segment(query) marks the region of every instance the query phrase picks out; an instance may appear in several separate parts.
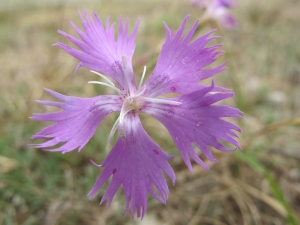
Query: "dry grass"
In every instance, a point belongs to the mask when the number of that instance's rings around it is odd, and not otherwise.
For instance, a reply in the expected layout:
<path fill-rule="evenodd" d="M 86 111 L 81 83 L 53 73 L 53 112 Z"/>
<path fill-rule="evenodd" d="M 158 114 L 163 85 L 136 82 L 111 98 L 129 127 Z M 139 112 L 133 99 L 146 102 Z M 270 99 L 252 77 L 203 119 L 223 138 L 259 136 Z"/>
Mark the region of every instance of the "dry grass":
<path fill-rule="evenodd" d="M 177 155 L 171 163 L 177 175 L 176 187 L 170 186 L 170 194 L 167 204 L 163 205 L 149 197 L 148 212 L 142 222 L 138 219 L 132 221 L 129 215 L 123 216 L 125 202 L 122 192 L 118 192 L 112 204 L 108 209 L 98 204 L 104 189 L 91 201 L 85 196 L 101 170 L 92 166 L 89 161 L 90 157 L 101 163 L 106 154 L 104 149 L 109 130 L 115 118 L 111 116 L 102 124 L 93 138 L 81 153 L 74 152 L 64 155 L 57 153 L 47 153 L 27 147 L 31 135 L 45 125 L 27 120 L 33 112 L 44 112 L 52 109 L 38 106 L 33 100 L 50 98 L 41 89 L 45 87 L 70 95 L 88 97 L 110 91 L 86 84 L 93 77 L 87 70 L 81 69 L 77 74 L 73 74 L 77 61 L 52 45 L 55 41 L 64 40 L 55 32 L 59 29 L 74 33 L 66 20 L 67 17 L 79 25 L 77 8 L 96 11 L 103 20 L 110 14 L 115 21 L 119 14 L 130 17 L 131 28 L 137 19 L 141 17 L 142 21 L 136 41 L 137 47 L 134 58 L 135 74 L 140 75 L 145 64 L 149 74 L 155 63 L 159 47 L 165 37 L 162 21 L 166 21 L 173 29 L 177 28 L 186 14 L 192 14 L 189 26 L 201 15 L 202 10 L 191 7 L 188 1 L 125 1 L 89 1 L 83 4 L 78 1 L 56 1 L 61 4 L 48 4 L 49 2 L 26 4 L 1 3 L 0 20 L 0 105 L 0 224 L 44 224 L 48 225 L 89 224 L 109 224 L 222 225 L 228 224 L 233 225 L 274 225 L 297 224 L 300 220 L 300 161 L 299 147 L 300 143 L 300 74 L 299 15 L 300 2 L 295 0 L 275 0 L 271 2 L 255 0 L 240 1 L 239 6 L 233 11 L 239 23 L 239 29 L 231 31 L 217 31 L 222 34 L 227 53 L 220 62 L 230 56 L 230 69 L 214 78 L 219 85 L 236 89 L 240 88 L 237 98 L 227 102 L 231 106 L 238 105 L 244 112 L 245 121 L 239 122 L 243 130 L 241 137 L 243 152 L 227 153 L 213 151 L 220 164 L 208 163 L 212 170 L 206 171 L 194 164 L 194 174 L 190 173 L 182 161 L 165 129 L 148 118 L 144 118 L 144 123 L 151 136 L 170 154 Z M 198 34 L 204 33 L 212 28 L 208 25 L 203 27 Z"/>

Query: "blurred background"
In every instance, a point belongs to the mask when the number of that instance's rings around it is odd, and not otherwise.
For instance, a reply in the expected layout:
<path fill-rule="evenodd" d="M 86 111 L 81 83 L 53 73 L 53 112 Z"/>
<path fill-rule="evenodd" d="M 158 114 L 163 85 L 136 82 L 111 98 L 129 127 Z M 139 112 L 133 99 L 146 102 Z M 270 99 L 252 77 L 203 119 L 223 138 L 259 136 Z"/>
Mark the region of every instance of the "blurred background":
<path fill-rule="evenodd" d="M 103 122 L 91 140 L 81 152 L 74 151 L 67 154 L 45 152 L 26 146 L 33 141 L 29 138 L 47 124 L 27 119 L 32 113 L 50 112 L 53 108 L 40 106 L 34 100 L 39 99 L 48 100 L 52 99 L 43 90 L 43 86 L 70 96 L 90 97 L 112 91 L 104 87 L 86 83 L 91 80 L 95 80 L 95 76 L 86 69 L 82 68 L 74 75 L 74 70 L 78 62 L 57 47 L 51 47 L 55 42 L 60 41 L 69 44 L 68 40 L 57 34 L 58 28 L 76 36 L 67 19 L 71 20 L 81 28 L 81 24 L 77 10 L 96 11 L 103 21 L 110 15 L 115 22 L 120 14 L 130 18 L 130 30 L 140 17 L 141 22 L 136 41 L 137 46 L 133 60 L 136 77 L 138 81 L 146 64 L 148 77 L 155 64 L 165 33 L 163 20 L 174 30 L 178 28 L 187 14 L 191 14 L 187 27 L 190 28 L 193 23 L 203 15 L 204 9 L 193 7 L 188 0 L 84 0 L 0 0 L 0 190 L 0 224 L 10 225 L 19 224 L 30 225 L 35 224 L 56 225 L 89 224 L 198 225 L 239 225 L 243 224 L 272 225 L 300 224 L 300 77 L 300 12 L 300 2 L 296 0 L 275 0 L 271 1 L 249 0 L 239 0 L 237 6 L 231 10 L 238 23 L 238 27 L 233 30 L 217 29 L 216 34 L 224 37 L 210 44 L 223 43 L 226 54 L 218 60 L 217 65 L 230 58 L 228 65 L 229 69 L 214 77 L 218 85 L 233 89 L 237 95 L 225 104 L 240 108 L 244 113 L 244 121 L 233 121 L 243 129 L 240 140 L 243 150 L 232 153 L 226 153 L 212 150 L 219 163 L 208 163 L 212 170 L 206 171 L 195 163 L 193 175 L 189 172 L 165 128 L 147 116 L 142 116 L 144 125 L 151 136 L 168 154 L 177 155 L 170 162 L 175 171 L 177 178 L 175 188 L 168 179 L 170 190 L 169 198 L 165 206 L 150 197 L 147 213 L 143 220 L 137 219 L 131 221 L 130 214 L 124 216 L 125 202 L 123 191 L 119 190 L 109 208 L 98 204 L 106 188 L 102 188 L 91 201 L 86 196 L 102 169 L 93 166 L 89 160 L 94 159 L 97 163 L 101 163 L 109 151 L 105 147 L 109 132 L 118 115 L 110 115 Z M 215 28 L 213 24 L 207 23 L 200 26 L 194 38 Z"/>

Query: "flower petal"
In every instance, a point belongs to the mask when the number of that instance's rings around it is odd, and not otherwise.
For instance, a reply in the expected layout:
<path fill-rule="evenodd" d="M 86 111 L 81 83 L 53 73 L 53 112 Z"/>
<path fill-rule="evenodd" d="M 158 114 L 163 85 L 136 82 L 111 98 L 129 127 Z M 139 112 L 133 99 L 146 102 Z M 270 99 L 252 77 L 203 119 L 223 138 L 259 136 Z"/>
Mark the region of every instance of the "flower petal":
<path fill-rule="evenodd" d="M 223 12 L 221 12 L 219 16 L 219 21 L 220 19 L 221 24 L 224 28 L 229 30 L 234 29 L 237 27 L 237 22 L 230 12 L 227 10 L 223 10 Z"/>
<path fill-rule="evenodd" d="M 64 153 L 71 151 L 77 148 L 81 150 L 90 139 L 96 130 L 99 124 L 105 116 L 112 112 L 120 111 L 121 107 L 119 96 L 107 95 L 90 98 L 81 98 L 69 96 L 65 96 L 48 89 L 44 89 L 50 94 L 63 102 L 37 101 L 39 103 L 45 105 L 59 107 L 64 111 L 44 114 L 34 114 L 30 119 L 35 120 L 57 122 L 45 128 L 32 137 L 34 139 L 39 139 L 52 138 L 52 139 L 40 144 L 29 144 L 37 148 L 45 148 L 52 147 L 60 143 L 65 142 L 65 144 L 55 149 L 51 149 L 51 151 L 60 151 Z"/>
<path fill-rule="evenodd" d="M 219 101 L 233 96 L 233 93 L 223 92 L 217 92 L 213 94 L 208 93 L 214 89 L 214 85 L 209 86 L 195 92 L 172 99 L 172 100 L 180 102 L 183 104 L 177 106 L 164 104 L 150 103 L 145 104 L 141 111 L 151 115 L 162 123 L 169 131 L 176 145 L 181 153 L 186 164 L 191 171 L 192 169 L 191 163 L 189 157 L 190 156 L 200 165 L 205 169 L 209 169 L 207 165 L 198 157 L 192 145 L 194 143 L 209 160 L 217 162 L 209 150 L 208 146 L 211 146 L 219 150 L 226 151 L 232 151 L 227 147 L 223 145 L 218 141 L 224 141 L 229 143 L 236 147 L 240 148 L 239 143 L 232 137 L 239 137 L 231 130 L 241 131 L 240 128 L 231 123 L 221 119 L 221 118 L 226 117 L 243 118 L 238 115 L 242 113 L 237 109 L 226 106 L 217 106 L 212 104 Z"/>
<path fill-rule="evenodd" d="M 235 0 L 215 0 L 215 4 L 217 4 L 223 7 L 227 8 L 231 8 L 236 6 L 237 4 Z"/>
<path fill-rule="evenodd" d="M 197 90 L 197 86 L 197 82 L 212 76 L 226 69 L 223 64 L 214 68 L 208 69 L 202 69 L 205 67 L 215 62 L 218 57 L 224 53 L 222 50 L 216 50 L 221 44 L 209 47 L 205 47 L 206 44 L 217 37 L 208 37 L 214 31 L 212 31 L 198 38 L 191 43 L 189 43 L 198 25 L 198 20 L 193 26 L 186 36 L 182 39 L 181 37 L 185 27 L 189 15 L 184 19 L 183 23 L 176 33 L 172 35 L 170 30 L 165 23 L 166 33 L 166 39 L 158 59 L 155 69 L 143 86 L 146 86 L 146 92 L 144 93 L 150 97 L 154 97 L 166 93 L 173 92 L 183 94 L 187 94 Z M 191 90 L 188 86 L 192 86 L 196 87 Z M 186 83 L 186 87 L 182 87 L 182 83 Z M 198 89 L 201 89 L 200 85 Z"/>
<path fill-rule="evenodd" d="M 174 185 L 175 181 L 175 175 L 167 160 L 173 157 L 166 154 L 148 135 L 142 127 L 139 117 L 135 114 L 129 114 L 125 117 L 124 126 L 126 137 L 119 137 L 117 142 L 101 165 L 104 169 L 92 188 L 88 196 L 92 197 L 102 186 L 112 174 L 112 179 L 100 203 L 101 204 L 108 198 L 108 205 L 110 204 L 117 190 L 122 184 L 126 198 L 126 212 L 131 208 L 132 219 L 134 216 L 134 212 L 137 211 L 137 217 L 143 217 L 147 207 L 147 199 L 148 191 L 155 198 L 162 203 L 166 203 L 169 191 L 165 178 L 161 170 L 165 172 L 171 179 Z M 153 187 L 154 187 L 158 190 L 156 192 Z"/>
<path fill-rule="evenodd" d="M 101 21 L 96 13 L 93 14 L 94 18 L 92 18 L 89 14 L 85 12 L 83 17 L 80 12 L 79 12 L 85 32 L 83 32 L 74 24 L 70 21 L 71 24 L 82 40 L 82 41 L 60 30 L 58 32 L 69 39 L 72 43 L 82 50 L 77 50 L 59 42 L 55 44 L 74 57 L 81 61 L 77 66 L 76 70 L 81 66 L 104 73 L 112 78 L 116 81 L 120 88 L 127 88 L 123 85 L 129 81 L 129 88 L 135 87 L 133 71 L 131 63 L 133 54 L 135 49 L 135 45 L 134 41 L 138 28 L 139 21 L 135 26 L 134 30 L 130 36 L 128 34 L 128 17 L 126 20 L 124 28 L 122 17 L 120 15 L 118 37 L 116 41 L 114 37 L 114 24 L 110 26 L 110 18 L 107 19 L 105 29 Z M 127 62 L 124 69 L 124 57 Z"/>
<path fill-rule="evenodd" d="M 229 10 L 229 8 L 234 7 L 235 5 L 235 1 L 231 0 L 215 0 L 210 4 L 208 5 L 206 11 L 204 15 L 204 18 L 211 20 L 214 20 L 220 23 L 221 26 L 226 29 L 232 29 L 236 28 L 237 24 L 236 20 L 235 19 L 231 14 Z"/>

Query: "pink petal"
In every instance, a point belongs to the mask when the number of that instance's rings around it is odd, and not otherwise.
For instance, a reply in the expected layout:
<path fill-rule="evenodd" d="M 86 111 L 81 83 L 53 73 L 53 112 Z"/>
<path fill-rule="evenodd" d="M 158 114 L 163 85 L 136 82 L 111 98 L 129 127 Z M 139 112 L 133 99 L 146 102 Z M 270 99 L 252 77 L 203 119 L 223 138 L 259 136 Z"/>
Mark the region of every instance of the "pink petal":
<path fill-rule="evenodd" d="M 89 98 L 81 98 L 62 95 L 51 90 L 46 89 L 45 91 L 64 102 L 38 101 L 40 104 L 58 107 L 64 111 L 44 114 L 35 114 L 30 118 L 33 120 L 56 122 L 55 123 L 43 129 L 31 137 L 34 139 L 52 139 L 40 144 L 30 144 L 37 148 L 44 148 L 53 147 L 58 144 L 65 142 L 65 144 L 50 151 L 60 151 L 63 153 L 71 151 L 77 148 L 81 150 L 90 139 L 96 130 L 99 124 L 105 116 L 112 112 L 120 111 L 121 107 L 119 96 L 106 95 Z"/>
<path fill-rule="evenodd" d="M 187 94 L 197 90 L 197 82 L 212 76 L 226 69 L 223 64 L 211 69 L 203 69 L 217 60 L 217 58 L 225 52 L 216 49 L 222 45 L 217 45 L 205 48 L 206 44 L 217 37 L 208 37 L 213 31 L 206 34 L 190 43 L 190 41 L 197 27 L 198 22 L 195 23 L 186 36 L 182 39 L 182 35 L 189 15 L 184 19 L 183 23 L 176 33 L 172 35 L 170 30 L 165 24 L 166 32 L 167 32 L 166 39 L 160 54 L 154 71 L 144 85 L 147 88 L 146 95 L 153 97 L 166 93 L 173 92 L 183 94 Z M 189 90 L 189 86 L 194 86 L 195 88 Z M 180 84 L 185 83 L 185 88 Z M 199 85 L 198 89 L 202 87 Z"/>
<path fill-rule="evenodd" d="M 203 88 L 202 89 L 186 95 L 176 98 L 171 99 L 183 103 L 178 106 L 154 103 L 148 103 L 143 107 L 142 112 L 149 114 L 160 121 L 169 131 L 185 162 L 191 171 L 192 168 L 189 156 L 190 156 L 200 165 L 205 169 L 209 169 L 207 165 L 200 159 L 192 145 L 193 143 L 198 146 L 203 155 L 211 161 L 217 162 L 209 150 L 208 146 L 211 146 L 219 150 L 226 151 L 230 151 L 232 150 L 218 142 L 221 140 L 226 142 L 240 149 L 239 143 L 232 137 L 239 137 L 231 130 L 241 131 L 240 128 L 229 122 L 221 119 L 225 117 L 243 118 L 238 115 L 242 113 L 237 109 L 226 106 L 216 106 L 211 104 L 233 96 L 233 93 L 223 92 L 212 94 L 208 93 L 214 89 L 213 83 L 212 86 Z"/>
<path fill-rule="evenodd" d="M 79 67 L 84 67 L 101 72 L 111 77 L 116 81 L 120 88 L 125 88 L 126 79 L 130 81 L 127 85 L 131 88 L 135 86 L 133 71 L 131 63 L 133 54 L 135 49 L 135 44 L 134 42 L 138 27 L 139 22 L 137 22 L 131 35 L 128 34 L 128 20 L 127 18 L 124 27 L 122 18 L 119 19 L 119 31 L 117 40 L 115 40 L 114 33 L 114 24 L 110 26 L 110 18 L 107 19 L 105 29 L 101 21 L 96 13 L 94 13 L 92 18 L 86 11 L 83 15 L 79 12 L 85 32 L 83 32 L 74 24 L 70 21 L 71 24 L 81 39 L 80 40 L 60 30 L 58 32 L 70 40 L 75 45 L 81 49 L 78 50 L 59 42 L 55 44 L 80 61 L 76 69 L 76 72 Z M 125 56 L 127 63 L 127 71 L 124 71 L 122 60 Z"/>
<path fill-rule="evenodd" d="M 126 137 L 124 138 L 119 137 L 117 142 L 101 165 L 104 169 L 92 188 L 88 196 L 92 197 L 102 186 L 112 174 L 112 179 L 104 195 L 101 200 L 100 204 L 104 202 L 107 198 L 109 206 L 117 190 L 121 185 L 123 186 L 126 199 L 126 213 L 130 208 L 133 219 L 135 210 L 138 217 L 143 217 L 147 207 L 148 191 L 155 198 L 162 203 L 166 203 L 169 192 L 165 177 L 162 172 L 163 171 L 169 176 L 174 184 L 175 182 L 175 176 L 174 172 L 167 161 L 173 157 L 168 155 L 148 136 L 142 126 L 139 117 L 135 114 L 130 114 L 125 117 L 124 126 L 125 124 Z M 158 191 L 154 191 L 153 184 L 157 190 Z"/>

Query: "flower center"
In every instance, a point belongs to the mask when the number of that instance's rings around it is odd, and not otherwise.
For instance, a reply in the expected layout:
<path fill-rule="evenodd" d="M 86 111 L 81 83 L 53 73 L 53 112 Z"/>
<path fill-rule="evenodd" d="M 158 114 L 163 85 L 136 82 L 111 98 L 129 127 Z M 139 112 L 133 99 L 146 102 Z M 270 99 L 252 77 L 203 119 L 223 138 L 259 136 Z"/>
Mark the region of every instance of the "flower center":
<path fill-rule="evenodd" d="M 144 67 L 144 71 L 139 85 L 138 90 L 133 93 L 129 90 L 125 93 L 123 92 L 115 86 L 113 82 L 112 82 L 105 76 L 104 75 L 94 71 L 90 71 L 98 75 L 107 81 L 107 83 L 103 82 L 93 81 L 87 82 L 90 83 L 94 83 L 102 85 L 107 86 L 117 91 L 119 95 L 122 99 L 122 106 L 119 117 L 118 118 L 115 122 L 109 135 L 107 145 L 108 147 L 110 143 L 112 138 L 117 130 L 119 130 L 119 133 L 120 137 L 124 138 L 126 137 L 126 133 L 124 129 L 124 120 L 126 115 L 131 112 L 134 113 L 138 113 L 146 102 L 151 103 L 165 104 L 172 105 L 179 105 L 182 103 L 172 100 L 166 99 L 154 98 L 143 96 L 143 95 L 146 90 L 146 86 L 142 87 L 142 83 L 145 75 L 146 69 L 146 67 Z"/>
<path fill-rule="evenodd" d="M 121 125 L 123 125 L 124 117 L 130 112 L 137 112 L 138 108 L 139 110 L 143 103 L 143 101 L 141 95 L 144 93 L 145 89 L 136 94 L 123 97 L 123 103 L 122 108 L 120 114 L 120 121 L 119 121 Z"/>
<path fill-rule="evenodd" d="M 143 102 L 139 101 L 139 97 L 132 97 L 131 96 L 127 97 L 124 101 L 123 106 L 124 104 L 125 111 L 129 110 L 129 112 L 131 111 L 135 112 L 141 107 L 142 103 Z"/>

